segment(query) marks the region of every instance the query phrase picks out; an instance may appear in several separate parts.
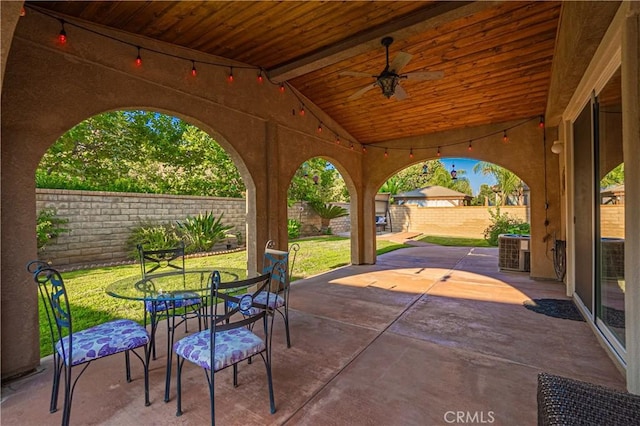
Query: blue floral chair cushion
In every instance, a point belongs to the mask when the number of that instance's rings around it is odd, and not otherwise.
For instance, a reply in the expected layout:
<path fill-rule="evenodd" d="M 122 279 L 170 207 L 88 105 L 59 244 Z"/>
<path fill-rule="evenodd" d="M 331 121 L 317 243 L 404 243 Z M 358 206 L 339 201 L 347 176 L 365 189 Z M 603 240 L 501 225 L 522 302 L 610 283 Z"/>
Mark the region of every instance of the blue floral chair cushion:
<path fill-rule="evenodd" d="M 125 319 L 107 322 L 78 332 L 73 332 L 73 341 L 72 362 L 70 363 L 68 350 L 69 346 L 69 340 L 68 336 L 63 338 L 56 343 L 56 349 L 58 353 L 67 365 L 76 365 L 117 353 L 134 349 L 147 344 L 150 340 L 146 329 L 134 321 Z"/>
<path fill-rule="evenodd" d="M 226 331 L 217 332 L 214 353 L 215 361 L 213 367 L 213 371 L 217 371 L 257 354 L 265 350 L 265 344 L 262 339 L 246 328 L 242 327 Z M 209 329 L 185 337 L 174 344 L 173 348 L 176 354 L 188 360 L 205 369 L 211 370 L 210 347 L 211 338 Z"/>
<path fill-rule="evenodd" d="M 195 293 L 189 292 L 185 292 L 181 294 L 184 298 L 171 301 L 165 301 L 161 300 L 161 296 L 162 295 L 158 296 L 158 300 L 154 301 L 145 301 L 145 309 L 149 312 L 161 312 L 169 310 L 174 308 L 178 308 L 196 305 L 201 303 L 201 299 L 199 295 Z"/>
<path fill-rule="evenodd" d="M 284 306 L 284 299 L 279 295 L 271 292 L 261 291 L 253 298 L 254 302 L 263 305 L 267 305 L 267 296 L 268 298 L 268 306 L 273 309 L 277 309 Z M 251 307 L 248 314 L 253 315 L 257 314 L 260 309 L 255 307 Z M 234 302 L 226 302 L 230 309 L 234 309 L 238 304 Z"/>

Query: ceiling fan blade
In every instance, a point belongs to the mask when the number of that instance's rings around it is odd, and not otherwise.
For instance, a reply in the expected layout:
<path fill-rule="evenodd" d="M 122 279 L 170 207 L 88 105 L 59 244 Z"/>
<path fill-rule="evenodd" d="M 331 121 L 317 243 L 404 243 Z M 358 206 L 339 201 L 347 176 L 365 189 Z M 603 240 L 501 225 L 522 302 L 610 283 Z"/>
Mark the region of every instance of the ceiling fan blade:
<path fill-rule="evenodd" d="M 410 80 L 435 80 L 443 78 L 445 72 L 439 71 L 435 71 L 431 72 L 413 72 L 402 75 L 402 77 L 405 77 Z"/>
<path fill-rule="evenodd" d="M 356 99 L 360 97 L 370 90 L 378 86 L 374 83 L 367 86 L 366 86 L 353 94 L 347 98 L 347 100 L 351 100 Z"/>
<path fill-rule="evenodd" d="M 401 69 L 406 66 L 411 59 L 413 55 L 409 54 L 405 52 L 399 52 L 389 66 L 389 70 L 399 74 Z"/>
<path fill-rule="evenodd" d="M 363 77 L 371 77 L 375 78 L 375 76 L 371 74 L 362 72 L 347 71 L 343 71 L 339 73 L 340 76 L 344 76 Z"/>
<path fill-rule="evenodd" d="M 394 96 L 396 99 L 396 100 L 400 101 L 408 98 L 409 96 L 405 90 L 398 84 L 395 89 Z"/>

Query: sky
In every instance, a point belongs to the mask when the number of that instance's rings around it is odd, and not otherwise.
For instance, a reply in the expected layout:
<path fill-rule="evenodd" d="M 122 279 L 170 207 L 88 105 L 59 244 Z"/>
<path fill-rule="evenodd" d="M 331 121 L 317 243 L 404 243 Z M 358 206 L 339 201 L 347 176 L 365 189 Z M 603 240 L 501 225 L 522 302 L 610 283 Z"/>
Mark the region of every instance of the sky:
<path fill-rule="evenodd" d="M 449 172 L 451 169 L 454 163 L 456 171 L 463 170 L 467 173 L 463 176 L 468 178 L 472 187 L 474 196 L 478 194 L 481 184 L 493 185 L 497 183 L 492 175 L 483 175 L 480 173 L 474 173 L 473 170 L 474 165 L 478 163 L 478 160 L 463 158 L 442 158 L 440 159 Z"/>

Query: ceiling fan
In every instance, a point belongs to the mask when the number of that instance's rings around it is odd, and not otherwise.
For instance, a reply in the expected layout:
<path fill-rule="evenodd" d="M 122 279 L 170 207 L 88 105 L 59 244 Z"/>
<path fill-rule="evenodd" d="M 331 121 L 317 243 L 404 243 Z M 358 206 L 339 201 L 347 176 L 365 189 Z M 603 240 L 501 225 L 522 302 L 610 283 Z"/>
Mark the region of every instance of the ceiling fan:
<path fill-rule="evenodd" d="M 383 37 L 381 43 L 386 49 L 386 66 L 382 72 L 378 75 L 373 75 L 361 72 L 342 71 L 339 75 L 358 77 L 372 77 L 376 79 L 373 83 L 359 90 L 347 98 L 349 100 L 355 99 L 360 97 L 370 90 L 376 87 L 380 87 L 384 96 L 388 98 L 394 96 L 398 100 L 406 99 L 408 96 L 407 92 L 401 87 L 399 83 L 401 79 L 416 80 L 434 80 L 442 78 L 444 74 L 442 71 L 426 72 L 415 72 L 400 74 L 401 69 L 408 64 L 413 55 L 403 52 L 399 52 L 395 57 L 392 63 L 389 63 L 389 47 L 394 41 L 392 37 Z"/>

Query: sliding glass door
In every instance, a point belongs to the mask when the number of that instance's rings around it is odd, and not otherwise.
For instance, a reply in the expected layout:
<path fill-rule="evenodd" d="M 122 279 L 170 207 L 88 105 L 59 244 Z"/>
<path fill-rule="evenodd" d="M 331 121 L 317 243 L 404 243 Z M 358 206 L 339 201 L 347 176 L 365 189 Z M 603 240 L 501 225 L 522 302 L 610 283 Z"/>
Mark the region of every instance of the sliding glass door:
<path fill-rule="evenodd" d="M 625 312 L 624 304 L 625 288 L 624 265 L 624 232 L 625 228 L 624 205 L 624 169 L 622 141 L 621 76 L 619 68 L 596 97 L 595 107 L 596 115 L 595 150 L 597 177 L 597 190 L 595 207 L 596 219 L 595 251 L 597 260 L 595 281 L 598 325 L 605 328 L 612 336 L 612 344 L 625 348 Z"/>

